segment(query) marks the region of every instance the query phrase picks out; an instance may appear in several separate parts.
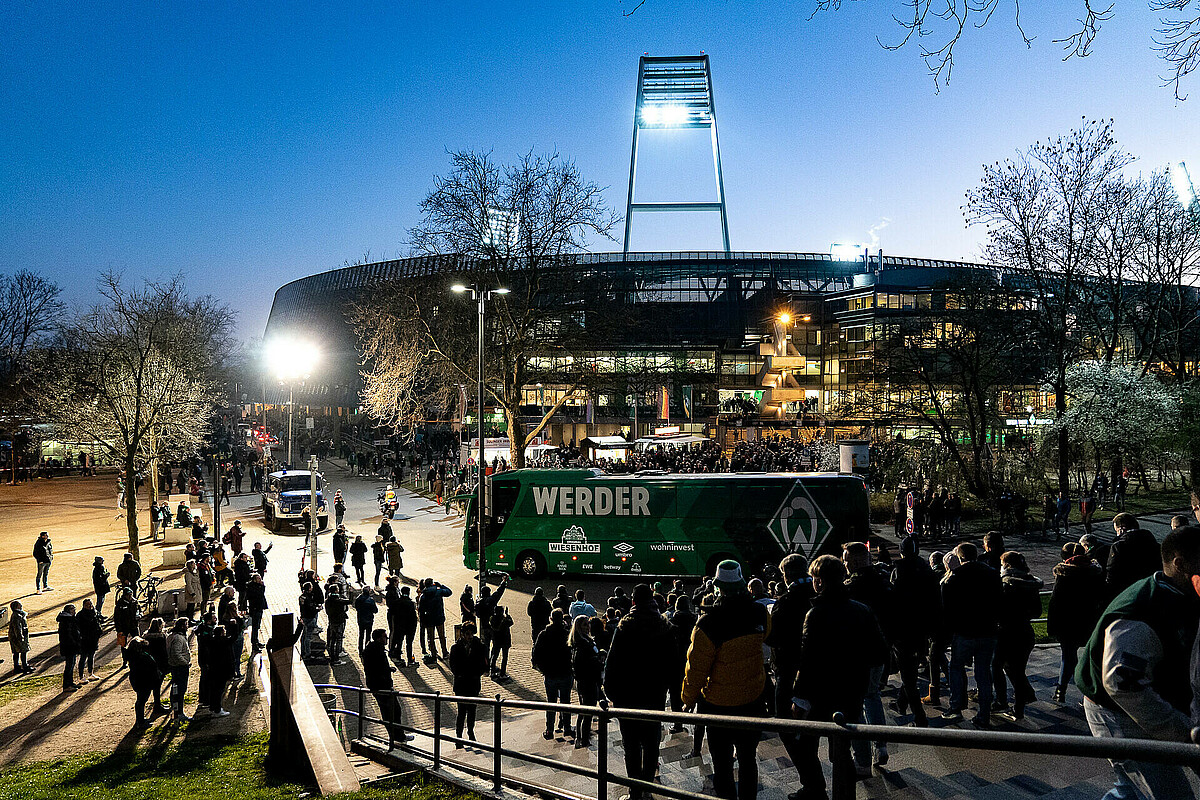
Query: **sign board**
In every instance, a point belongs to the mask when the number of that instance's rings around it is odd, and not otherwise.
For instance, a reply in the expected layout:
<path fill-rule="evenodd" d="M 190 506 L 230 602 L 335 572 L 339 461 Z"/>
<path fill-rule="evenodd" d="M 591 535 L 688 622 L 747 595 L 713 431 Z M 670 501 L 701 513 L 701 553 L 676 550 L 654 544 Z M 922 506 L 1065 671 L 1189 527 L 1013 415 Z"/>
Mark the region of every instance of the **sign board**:
<path fill-rule="evenodd" d="M 909 535 L 913 533 L 915 526 L 914 518 L 915 514 L 915 494 L 908 491 L 906 499 L 907 515 L 906 530 Z"/>
<path fill-rule="evenodd" d="M 386 446 L 390 443 L 388 439 L 376 439 L 372 441 L 374 446 Z"/>
<path fill-rule="evenodd" d="M 906 520 L 905 527 L 906 533 L 909 535 L 913 535 L 915 526 L 912 517 Z"/>
<path fill-rule="evenodd" d="M 315 419 L 312 417 L 307 417 L 305 427 L 309 430 L 315 430 Z"/>

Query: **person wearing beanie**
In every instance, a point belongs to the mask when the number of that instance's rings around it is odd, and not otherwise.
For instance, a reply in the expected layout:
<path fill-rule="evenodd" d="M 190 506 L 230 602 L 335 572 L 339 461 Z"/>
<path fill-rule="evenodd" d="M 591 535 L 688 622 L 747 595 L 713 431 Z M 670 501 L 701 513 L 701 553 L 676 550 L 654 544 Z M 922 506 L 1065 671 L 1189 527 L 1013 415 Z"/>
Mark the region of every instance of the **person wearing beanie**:
<path fill-rule="evenodd" d="M 685 668 L 682 697 L 685 706 L 696 706 L 700 713 L 741 716 L 763 716 L 765 711 L 762 696 L 766 678 L 762 654 L 764 640 L 770 631 L 771 619 L 767 609 L 753 599 L 747 590 L 741 567 L 737 561 L 727 559 L 718 564 L 714 577 L 717 596 L 715 603 L 700 619 L 694 629 Z M 752 800 L 757 796 L 758 775 L 756 755 L 760 731 L 711 727 L 709 732 L 709 749 L 713 759 L 714 787 L 719 797 Z M 734 777 L 734 751 L 741 771 L 736 785 Z"/>

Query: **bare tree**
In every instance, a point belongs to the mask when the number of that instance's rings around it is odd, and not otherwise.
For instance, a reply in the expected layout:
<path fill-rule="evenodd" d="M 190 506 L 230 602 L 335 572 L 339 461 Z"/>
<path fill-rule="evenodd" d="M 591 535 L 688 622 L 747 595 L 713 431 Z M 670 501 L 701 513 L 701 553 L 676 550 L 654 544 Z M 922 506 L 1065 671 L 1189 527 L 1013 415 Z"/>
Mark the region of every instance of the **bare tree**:
<path fill-rule="evenodd" d="M 588 378 L 588 367 L 573 357 L 615 322 L 615 313 L 599 313 L 614 296 L 600 271 L 564 268 L 563 255 L 583 250 L 592 236 L 608 237 L 618 218 L 604 205 L 600 187 L 582 177 L 574 163 L 556 154 L 545 156 L 526 154 L 507 167 L 497 164 L 488 152 L 460 151 L 452 153 L 452 170 L 434 179 L 434 188 L 421 203 L 422 219 L 409 233 L 414 250 L 429 255 L 460 258 L 461 270 L 443 286 L 420 280 L 388 291 L 354 311 L 355 326 L 369 353 L 364 372 L 364 400 L 370 400 L 375 416 L 396 422 L 417 420 L 433 386 L 444 393 L 449 385 L 476 381 L 476 317 L 470 296 L 449 294 L 453 278 L 482 291 L 503 287 L 510 293 L 492 298 L 487 317 L 485 379 L 486 392 L 504 412 L 513 466 L 523 466 L 525 448 Z M 569 387 L 526 433 L 521 418 L 523 388 L 539 382 Z M 393 358 L 410 366 L 406 384 L 386 387 L 385 382 L 397 367 L 384 365 Z"/>
<path fill-rule="evenodd" d="M 0 408 L 11 414 L 20 414 L 30 410 L 30 401 L 37 401 L 32 391 L 38 382 L 32 373 L 38 359 L 33 357 L 35 349 L 46 341 L 60 320 L 65 307 L 60 298 L 61 290 L 56 284 L 31 271 L 21 270 L 11 275 L 0 276 Z"/>
<path fill-rule="evenodd" d="M 181 446 L 198 444 L 206 434 L 221 391 L 221 373 L 228 354 L 233 351 L 231 310 L 210 297 L 188 298 L 181 278 L 134 288 L 123 285 L 119 276 L 108 272 L 99 279 L 102 301 L 63 328 L 52 357 L 53 378 L 46 391 L 51 401 L 51 417 L 66 436 L 98 442 L 122 464 L 125 473 L 127 530 L 130 551 L 140 557 L 135 474 L 151 455 L 155 439 Z"/>
<path fill-rule="evenodd" d="M 895 51 L 915 41 L 936 87 L 949 82 L 953 71 L 955 51 L 964 36 L 973 28 L 981 28 L 991 23 L 997 11 L 1008 14 L 1021 41 L 1028 49 L 1035 38 L 1027 33 L 1022 22 L 1020 0 L 1014 0 L 1010 5 L 996 0 L 895 0 L 898 9 L 892 18 L 902 31 L 900 40 L 889 43 L 879 37 L 880 46 Z M 1163 77 L 1163 85 L 1172 87 L 1178 100 L 1186 99 L 1181 92 L 1182 82 L 1200 63 L 1200 4 L 1193 0 L 1150 0 L 1150 9 L 1158 15 L 1159 23 L 1152 45 L 1166 64 L 1169 73 Z M 1065 59 L 1089 57 L 1103 25 L 1115 17 L 1114 3 L 1098 3 L 1093 0 L 1075 0 L 1076 17 L 1073 26 L 1053 41 L 1063 47 Z M 841 9 L 842 0 L 816 0 L 813 14 Z"/>
<path fill-rule="evenodd" d="M 1045 380 L 1055 395 L 1056 418 L 1065 415 L 1068 401 L 1067 369 L 1089 350 L 1089 331 L 1079 307 L 1093 291 L 1096 278 L 1097 253 L 1103 250 L 1101 242 L 1112 215 L 1111 199 L 1119 194 L 1115 188 L 1123 179 L 1121 172 L 1133 159 L 1116 145 L 1111 121 L 1087 121 L 1067 135 L 1035 144 L 1013 159 L 986 166 L 979 186 L 967 192 L 964 213 L 968 224 L 986 226 L 985 259 L 1012 275 L 1013 280 L 1032 294 L 1036 301 L 1036 338 L 1047 368 Z M 1069 436 L 1065 427 L 1058 426 L 1058 474 L 1060 490 L 1069 491 Z"/>

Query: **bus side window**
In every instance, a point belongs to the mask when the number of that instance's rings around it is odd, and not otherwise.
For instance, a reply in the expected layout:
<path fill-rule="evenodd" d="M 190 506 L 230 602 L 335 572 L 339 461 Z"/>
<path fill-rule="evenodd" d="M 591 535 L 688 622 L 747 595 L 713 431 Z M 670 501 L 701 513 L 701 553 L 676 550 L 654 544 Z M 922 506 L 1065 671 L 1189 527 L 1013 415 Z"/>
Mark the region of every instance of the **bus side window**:
<path fill-rule="evenodd" d="M 520 484 L 514 482 L 501 484 L 493 483 L 490 497 L 491 505 L 488 509 L 488 530 L 487 539 L 489 544 L 496 541 L 513 510 L 521 488 Z"/>

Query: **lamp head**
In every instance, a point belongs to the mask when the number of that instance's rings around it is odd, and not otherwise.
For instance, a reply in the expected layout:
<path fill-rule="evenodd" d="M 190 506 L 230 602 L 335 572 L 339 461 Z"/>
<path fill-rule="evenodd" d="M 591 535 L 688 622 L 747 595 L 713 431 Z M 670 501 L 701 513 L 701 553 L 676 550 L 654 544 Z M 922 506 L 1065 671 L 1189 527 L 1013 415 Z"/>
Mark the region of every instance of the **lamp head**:
<path fill-rule="evenodd" d="M 498 294 L 503 295 L 510 293 L 510 289 L 503 287 L 502 287 L 492 290 L 494 294 Z"/>
<path fill-rule="evenodd" d="M 781 323 L 785 325 L 789 324 L 791 321 L 791 316 L 788 312 L 784 312 L 779 315 L 778 319 Z"/>
<path fill-rule="evenodd" d="M 468 287 L 460 283 L 455 283 L 457 284 L 452 285 L 451 290 L 456 293 L 462 293 L 468 291 Z"/>

